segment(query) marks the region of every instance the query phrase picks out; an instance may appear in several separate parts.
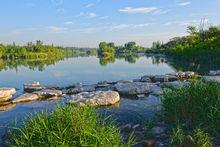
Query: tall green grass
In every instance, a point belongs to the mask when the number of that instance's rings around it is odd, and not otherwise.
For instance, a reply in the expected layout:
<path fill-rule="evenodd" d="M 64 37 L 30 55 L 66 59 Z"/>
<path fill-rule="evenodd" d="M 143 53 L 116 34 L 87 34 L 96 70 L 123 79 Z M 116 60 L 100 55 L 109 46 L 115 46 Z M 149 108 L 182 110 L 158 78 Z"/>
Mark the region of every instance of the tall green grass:
<path fill-rule="evenodd" d="M 125 144 L 122 139 L 119 129 L 116 127 L 115 123 L 108 118 L 104 119 L 105 120 L 101 119 L 97 113 L 96 109 L 89 106 L 82 107 L 64 106 L 60 106 L 54 110 L 50 114 L 40 113 L 36 116 L 31 116 L 26 119 L 23 127 L 12 131 L 11 140 L 11 145 L 14 146 L 62 146 L 83 147 L 87 146 L 94 147 L 127 146 L 131 146 L 132 142 L 131 140 L 127 141 L 130 143 Z"/>
<path fill-rule="evenodd" d="M 177 89 L 170 89 L 166 90 L 162 99 L 162 103 L 167 120 L 172 122 L 175 123 L 182 123 L 186 124 L 189 128 L 201 128 L 206 131 L 217 134 L 219 137 L 220 135 L 220 83 L 213 82 L 197 81 L 192 81 L 192 83 L 187 86 L 182 87 Z"/>

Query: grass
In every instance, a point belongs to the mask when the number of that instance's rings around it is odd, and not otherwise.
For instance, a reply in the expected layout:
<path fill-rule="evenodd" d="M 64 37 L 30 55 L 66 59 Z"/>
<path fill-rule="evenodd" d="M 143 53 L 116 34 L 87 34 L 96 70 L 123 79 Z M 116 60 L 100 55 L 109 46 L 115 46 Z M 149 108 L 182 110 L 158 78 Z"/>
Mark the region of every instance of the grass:
<path fill-rule="evenodd" d="M 194 81 L 193 81 L 187 86 L 175 89 L 170 89 L 166 90 L 162 99 L 162 103 L 164 110 L 165 116 L 168 121 L 175 123 L 182 123 L 186 124 L 189 128 L 202 128 L 206 131 L 212 132 L 220 137 L 220 83 L 212 82 L 207 82 L 200 80 L 196 80 Z"/>
<path fill-rule="evenodd" d="M 170 143 L 172 147 L 182 147 L 187 146 L 204 147 L 213 147 L 210 137 L 200 129 L 195 129 L 194 131 L 188 132 L 188 133 L 183 130 L 180 125 L 177 125 L 172 131 L 170 138 Z"/>
<path fill-rule="evenodd" d="M 123 142 L 120 132 L 113 121 L 108 117 L 103 120 L 98 116 L 96 109 L 89 106 L 82 107 L 64 106 L 58 106 L 55 110 L 48 114 L 44 113 L 40 113 L 36 116 L 29 116 L 24 122 L 23 127 L 13 130 L 11 134 L 11 146 L 63 146 L 88 147 L 86 146 L 93 147 L 128 146 L 132 146 L 133 141 L 129 139 L 127 144 Z"/>

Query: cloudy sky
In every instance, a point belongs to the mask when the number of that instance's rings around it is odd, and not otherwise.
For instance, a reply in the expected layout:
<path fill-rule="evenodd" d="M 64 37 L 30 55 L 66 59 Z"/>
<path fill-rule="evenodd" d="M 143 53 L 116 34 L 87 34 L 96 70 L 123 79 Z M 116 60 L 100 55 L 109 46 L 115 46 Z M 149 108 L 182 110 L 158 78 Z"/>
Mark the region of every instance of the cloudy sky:
<path fill-rule="evenodd" d="M 23 44 L 29 41 L 33 41 L 38 39 L 42 40 L 46 43 L 53 43 L 57 45 L 83 47 L 96 47 L 100 41 L 111 41 L 117 44 L 123 44 L 129 41 L 136 41 L 139 45 L 146 46 L 150 46 L 153 41 L 157 40 L 166 41 L 172 37 L 185 34 L 187 25 L 199 25 L 201 18 L 205 18 L 206 26 L 215 25 L 220 25 L 220 0 L 0 0 L 0 43 L 11 43 L 14 41 L 18 44 Z"/>

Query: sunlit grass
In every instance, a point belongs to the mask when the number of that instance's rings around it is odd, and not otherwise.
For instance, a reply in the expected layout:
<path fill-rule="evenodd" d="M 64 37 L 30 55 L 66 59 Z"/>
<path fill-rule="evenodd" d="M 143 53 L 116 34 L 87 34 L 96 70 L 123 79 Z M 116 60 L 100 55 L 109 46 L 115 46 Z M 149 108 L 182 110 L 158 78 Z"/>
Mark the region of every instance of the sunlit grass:
<path fill-rule="evenodd" d="M 83 107 L 64 106 L 60 106 L 54 110 L 50 114 L 40 113 L 36 116 L 31 116 L 26 119 L 22 128 L 19 128 L 12 131 L 11 140 L 11 145 L 14 146 L 73 146 L 77 147 L 84 146 L 96 146 L 100 147 L 121 146 L 130 146 L 134 142 L 130 139 L 127 144 L 124 143 L 120 134 L 119 130 L 111 119 L 107 118 L 103 120 L 99 116 L 96 111 L 96 109 L 89 106 Z"/>

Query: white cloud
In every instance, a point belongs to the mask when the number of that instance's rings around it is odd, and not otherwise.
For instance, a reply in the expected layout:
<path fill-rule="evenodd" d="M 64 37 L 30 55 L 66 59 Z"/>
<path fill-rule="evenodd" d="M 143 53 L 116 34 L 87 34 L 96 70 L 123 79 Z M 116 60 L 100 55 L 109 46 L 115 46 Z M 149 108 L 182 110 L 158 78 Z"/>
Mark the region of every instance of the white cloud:
<path fill-rule="evenodd" d="M 155 7 L 135 7 L 137 8 L 131 7 L 124 7 L 126 8 L 119 9 L 119 12 L 131 14 L 145 14 L 157 11 L 159 9 Z"/>
<path fill-rule="evenodd" d="M 63 23 L 66 25 L 70 25 L 74 23 L 72 21 L 68 21 Z"/>
<path fill-rule="evenodd" d="M 90 3 L 88 4 L 84 7 L 89 8 L 95 6 L 95 4 L 94 3 Z"/>
<path fill-rule="evenodd" d="M 75 16 L 78 17 L 82 17 L 93 18 L 97 16 L 97 14 L 95 13 L 91 13 L 93 12 L 87 13 L 82 12 L 79 14 Z"/>
<path fill-rule="evenodd" d="M 49 33 L 61 33 L 66 30 L 67 30 L 67 28 L 54 26 L 49 26 L 48 29 L 49 29 Z"/>
<path fill-rule="evenodd" d="M 186 6 L 191 4 L 191 2 L 189 1 L 185 2 L 182 2 L 177 5 L 181 6 Z"/>

